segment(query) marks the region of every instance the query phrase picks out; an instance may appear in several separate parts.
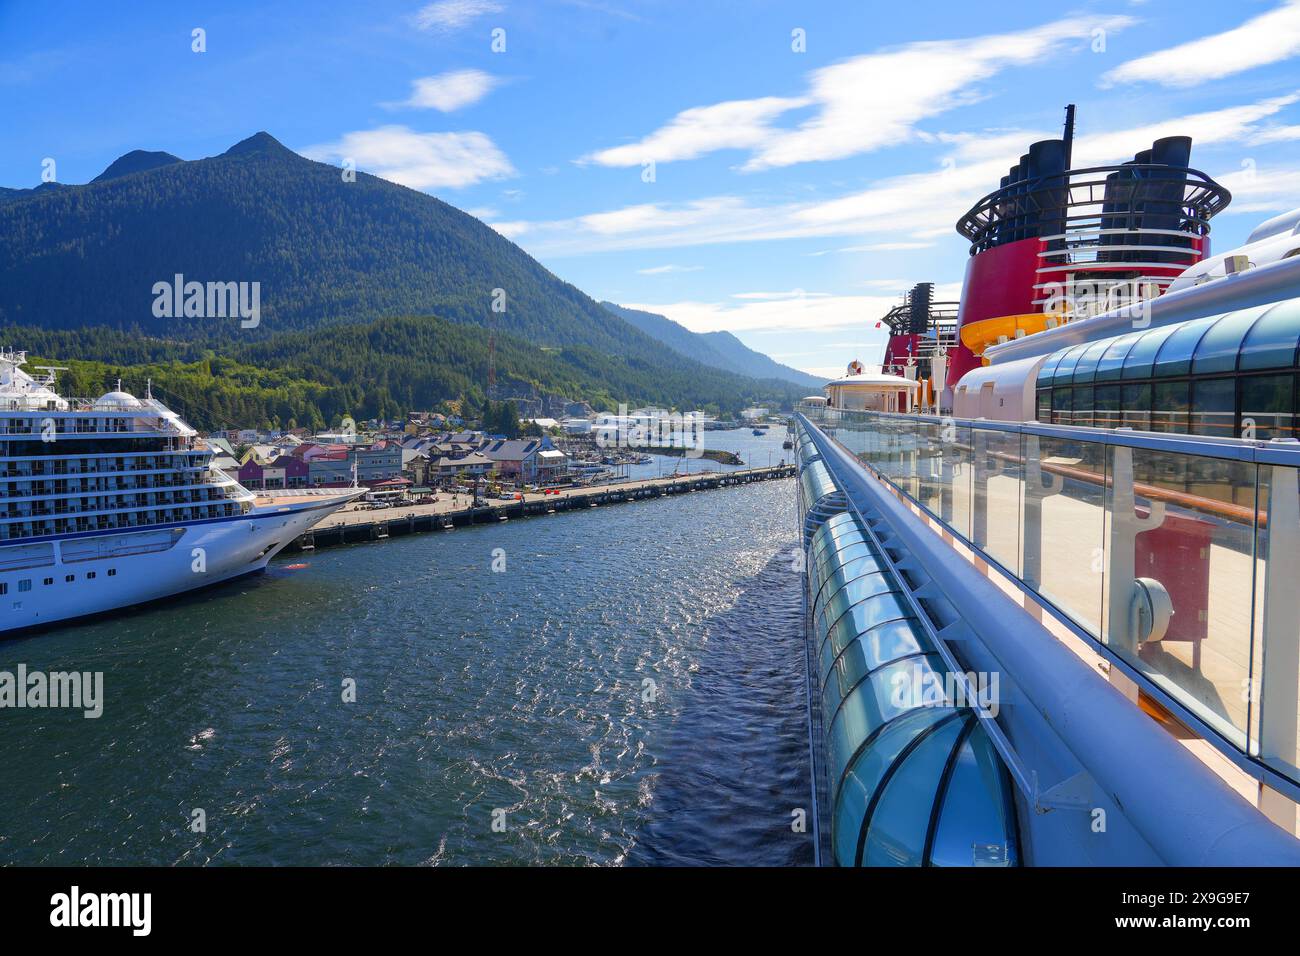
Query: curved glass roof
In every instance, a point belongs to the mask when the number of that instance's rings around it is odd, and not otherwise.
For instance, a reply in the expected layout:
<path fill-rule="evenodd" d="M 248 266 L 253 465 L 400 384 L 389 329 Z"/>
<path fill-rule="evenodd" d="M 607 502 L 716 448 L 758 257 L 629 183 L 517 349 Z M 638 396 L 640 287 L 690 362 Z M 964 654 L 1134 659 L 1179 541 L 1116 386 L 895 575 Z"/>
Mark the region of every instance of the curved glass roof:
<path fill-rule="evenodd" d="M 1037 386 L 1086 385 L 1097 382 L 1211 374 L 1230 374 L 1239 371 L 1289 370 L 1300 366 L 1300 298 L 1279 303 L 1253 307 L 1167 326 L 1138 331 L 1103 340 L 1070 346 L 1049 356 L 1038 373 Z"/>
<path fill-rule="evenodd" d="M 1291 367 L 1297 365 L 1297 352 L 1300 345 L 1300 300 L 1293 299 L 1275 305 L 1265 312 L 1246 335 L 1239 352 L 1238 370 L 1245 371 Z"/>
<path fill-rule="evenodd" d="M 1092 343 L 1080 353 L 1072 378 L 1075 384 L 1092 383 L 1100 360 L 1111 344 L 1109 340 L 1104 340 Z"/>
<path fill-rule="evenodd" d="M 1158 377 L 1189 375 L 1193 356 L 1208 329 L 1219 319 L 1209 318 L 1195 320 L 1173 326 L 1172 331 L 1164 340 L 1157 353 L 1152 368 L 1152 375 Z"/>
<path fill-rule="evenodd" d="M 827 495 L 835 493 L 838 489 L 824 464 L 820 460 L 810 464 L 803 472 L 800 479 L 806 505 L 811 505 Z"/>
<path fill-rule="evenodd" d="M 806 544 L 814 531 L 837 512 L 842 511 L 844 504 L 842 495 L 823 462 L 819 459 L 806 465 L 799 477 L 799 500 L 804 513 L 804 539 Z"/>
<path fill-rule="evenodd" d="M 915 615 L 893 570 L 851 513 L 842 511 L 830 518 L 811 535 L 809 577 L 816 676 L 819 685 L 834 858 L 839 865 L 959 865 L 1019 863 L 1014 803 L 1007 774 L 973 711 L 948 699 L 945 663 Z"/>

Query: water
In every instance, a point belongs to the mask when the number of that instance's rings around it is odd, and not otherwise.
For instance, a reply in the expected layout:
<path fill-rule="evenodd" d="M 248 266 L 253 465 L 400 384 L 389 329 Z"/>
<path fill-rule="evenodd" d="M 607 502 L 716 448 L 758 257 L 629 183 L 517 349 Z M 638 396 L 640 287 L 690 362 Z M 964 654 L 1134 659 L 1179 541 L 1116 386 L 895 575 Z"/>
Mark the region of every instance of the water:
<path fill-rule="evenodd" d="M 106 710 L 96 721 L 67 710 L 1 710 L 0 862 L 23 864 L 436 864 L 805 863 L 812 857 L 809 836 L 791 833 L 791 813 L 809 802 L 797 575 L 791 572 L 793 487 L 787 480 L 326 550 L 275 562 L 268 574 L 124 615 L 0 643 L 0 668 L 104 671 Z M 342 701 L 344 680 L 356 680 L 356 703 Z M 196 809 L 206 818 L 206 832 L 192 832 Z M 503 556 L 504 573 L 489 570 Z"/>
<path fill-rule="evenodd" d="M 775 466 L 793 461 L 793 450 L 781 448 L 787 437 L 785 425 L 774 425 L 761 436 L 754 436 L 751 428 L 730 429 L 704 432 L 704 448 L 712 450 L 733 451 L 742 458 L 742 465 L 725 465 L 709 459 L 649 455 L 653 460 L 647 463 L 615 468 L 619 476 L 639 480 L 671 474 L 675 467 L 679 473 L 696 473 L 708 471 L 729 472 L 747 468 Z"/>

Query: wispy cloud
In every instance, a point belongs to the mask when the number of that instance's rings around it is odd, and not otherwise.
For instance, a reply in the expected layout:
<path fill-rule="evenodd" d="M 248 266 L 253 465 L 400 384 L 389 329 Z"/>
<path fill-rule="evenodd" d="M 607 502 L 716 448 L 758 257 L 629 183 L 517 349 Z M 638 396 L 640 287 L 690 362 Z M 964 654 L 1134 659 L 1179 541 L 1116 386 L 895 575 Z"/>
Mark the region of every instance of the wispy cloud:
<path fill-rule="evenodd" d="M 693 159 L 711 152 L 727 149 L 755 149 L 770 141 L 773 134 L 769 124 L 777 115 L 812 102 L 806 99 L 768 97 L 758 99 L 733 101 L 685 110 L 663 127 L 636 143 L 595 152 L 582 158 L 579 162 L 592 162 L 605 166 L 622 167 L 640 165 L 646 161 L 664 162 Z"/>
<path fill-rule="evenodd" d="M 927 241 L 893 241 L 843 247 L 836 249 L 830 249 L 807 253 L 811 257 L 817 257 L 834 254 L 905 251 L 913 251 L 933 247 L 935 243 Z"/>
<path fill-rule="evenodd" d="M 658 275 L 699 271 L 704 267 L 700 266 L 685 266 L 673 264 L 669 264 L 661 266 L 653 267 L 636 270 L 640 275 Z"/>
<path fill-rule="evenodd" d="M 1129 16 L 1071 17 L 1025 31 L 958 40 L 920 42 L 856 57 L 810 72 L 803 95 L 736 100 L 687 109 L 639 141 L 591 153 L 579 161 L 618 167 L 692 159 L 718 150 L 737 149 L 751 152 L 741 169 L 752 171 L 847 157 L 920 138 L 916 123 L 980 99 L 977 84 L 1006 69 L 1039 63 L 1084 45 L 1095 30 L 1118 31 L 1134 22 Z M 804 107 L 815 107 L 815 113 L 796 126 L 781 128 L 774 123 L 782 115 Z"/>
<path fill-rule="evenodd" d="M 337 142 L 312 146 L 302 152 L 310 158 L 328 162 L 353 161 L 359 169 L 414 189 L 461 188 L 486 180 L 499 179 L 515 175 L 515 170 L 507 158 L 487 135 L 477 131 L 459 132 L 419 133 L 404 126 L 393 125 L 370 130 L 345 133 Z"/>
<path fill-rule="evenodd" d="M 813 298 L 823 298 L 830 297 L 831 293 L 819 292 L 811 292 L 801 289 L 794 289 L 786 291 L 764 291 L 733 293 L 731 297 L 736 299 L 762 301 L 776 301 Z"/>
<path fill-rule="evenodd" d="M 384 104 L 391 108 L 411 108 L 434 109 L 444 112 L 451 112 L 476 103 L 501 84 L 502 80 L 482 70 L 471 68 L 446 72 L 435 76 L 418 78 L 412 82 L 412 90 L 409 98 L 399 103 Z"/>
<path fill-rule="evenodd" d="M 1247 159 L 1241 168 L 1218 175 L 1216 179 L 1232 192 L 1233 201 L 1224 214 L 1268 213 L 1285 211 L 1295 208 L 1300 200 L 1300 169 L 1283 166 L 1258 165 Z"/>
<path fill-rule="evenodd" d="M 755 300 L 732 296 L 741 301 L 690 301 L 650 304 L 624 303 L 627 307 L 661 314 L 695 332 L 727 331 L 742 333 L 854 330 L 862 331 L 870 328 L 868 319 L 883 315 L 898 302 L 897 296 L 836 296 L 826 295 Z"/>
<path fill-rule="evenodd" d="M 885 178 L 864 189 L 821 201 L 761 204 L 739 195 L 717 195 L 688 201 L 638 204 L 553 222 L 538 223 L 531 229 L 529 248 L 534 254 L 571 255 L 619 249 L 678 248 L 691 245 L 839 236 L 867 239 L 879 234 L 879 243 L 866 242 L 846 248 L 873 251 L 882 246 L 906 248 L 928 245 L 940 237 L 951 235 L 955 221 L 978 197 L 989 191 L 1017 160 L 1026 143 L 1054 131 L 997 131 L 1001 154 L 991 150 L 978 133 L 933 138 L 952 147 L 946 165 L 935 170 Z M 1075 163 L 1083 165 L 1122 161 L 1158 137 L 1178 133 L 1192 136 L 1198 147 L 1241 143 L 1259 129 L 1260 122 L 1276 116 L 1300 99 L 1296 94 L 1076 138 L 1074 152 Z"/>
<path fill-rule="evenodd" d="M 449 32 L 462 28 L 483 15 L 502 12 L 505 6 L 495 0 L 439 0 L 420 9 L 415 15 L 414 20 L 419 29 Z"/>
<path fill-rule="evenodd" d="M 1151 82 L 1170 87 L 1190 87 L 1300 55 L 1300 0 L 1290 0 L 1278 8 L 1250 19 L 1234 29 L 1155 52 L 1126 62 L 1102 76 L 1103 86 L 1135 82 Z"/>

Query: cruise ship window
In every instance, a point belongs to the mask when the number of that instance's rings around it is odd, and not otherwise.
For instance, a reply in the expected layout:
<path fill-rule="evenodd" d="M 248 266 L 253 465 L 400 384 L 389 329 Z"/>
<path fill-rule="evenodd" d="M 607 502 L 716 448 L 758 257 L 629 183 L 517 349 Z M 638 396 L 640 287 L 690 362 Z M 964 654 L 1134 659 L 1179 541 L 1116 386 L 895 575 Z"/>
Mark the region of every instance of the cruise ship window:
<path fill-rule="evenodd" d="M 76 575 L 70 574 L 65 576 L 65 583 L 71 583 L 75 581 Z"/>
<path fill-rule="evenodd" d="M 88 580 L 96 578 L 96 572 L 90 571 L 92 572 L 88 572 L 86 576 Z"/>
<path fill-rule="evenodd" d="M 1243 341 L 1256 323 L 1268 310 L 1268 305 L 1240 310 L 1226 314 L 1208 330 L 1194 352 L 1192 372 L 1196 375 L 1219 373 L 1231 373 L 1236 371 L 1238 357 Z"/>
<path fill-rule="evenodd" d="M 1120 416 L 1121 404 L 1121 387 L 1117 384 L 1095 386 L 1094 392 L 1094 416 L 1093 423 L 1096 427 L 1107 428 L 1119 427 L 1122 423 Z"/>
<path fill-rule="evenodd" d="M 1187 427 L 1189 381 L 1184 380 L 1172 382 L 1160 382 L 1155 384 L 1153 391 L 1151 430 L 1157 432 L 1171 432 L 1186 433 Z"/>
<path fill-rule="evenodd" d="M 6 583 L 0 582 L 0 596 L 7 595 L 8 593 L 8 584 Z"/>
<path fill-rule="evenodd" d="M 1142 431 L 1150 431 L 1150 424 L 1152 400 L 1152 385 L 1146 382 L 1126 384 L 1122 387 L 1121 418 L 1123 426 Z"/>
<path fill-rule="evenodd" d="M 53 584 L 53 578 L 46 578 L 42 581 L 44 586 L 49 586 Z"/>
<path fill-rule="evenodd" d="M 31 590 L 32 584 L 31 579 L 26 579 L 18 581 L 18 592 L 27 592 Z"/>
<path fill-rule="evenodd" d="M 117 575 L 116 574 L 116 569 L 109 569 L 107 573 L 109 577 Z"/>
<path fill-rule="evenodd" d="M 1070 416 L 1072 412 L 1072 388 L 1062 388 L 1053 389 L 1052 410 L 1052 424 L 1070 424 Z"/>
<path fill-rule="evenodd" d="M 1235 381 L 1230 378 L 1198 380 L 1193 383 L 1190 422 L 1191 433 L 1219 437 L 1235 437 Z"/>
<path fill-rule="evenodd" d="M 1243 430 L 1249 421 L 1254 424 L 1256 440 L 1295 437 L 1295 392 L 1296 378 L 1292 373 L 1278 375 L 1255 375 L 1242 377 L 1238 380 L 1242 426 Z"/>

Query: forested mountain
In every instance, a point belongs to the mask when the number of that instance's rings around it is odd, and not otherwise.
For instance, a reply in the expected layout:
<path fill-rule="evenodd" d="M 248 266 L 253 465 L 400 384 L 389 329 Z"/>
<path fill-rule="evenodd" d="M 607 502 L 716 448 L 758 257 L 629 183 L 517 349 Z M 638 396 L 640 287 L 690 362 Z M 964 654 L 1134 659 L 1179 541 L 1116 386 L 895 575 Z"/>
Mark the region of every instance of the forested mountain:
<path fill-rule="evenodd" d="M 398 417 L 411 409 L 432 409 L 448 402 L 460 402 L 463 411 L 473 416 L 484 406 L 488 356 L 487 342 L 477 330 L 430 317 L 403 317 L 358 324 L 337 324 L 316 332 L 295 332 L 256 341 L 210 344 L 159 339 L 103 328 L 74 331 L 0 327 L 0 342 L 23 345 L 31 354 L 30 363 L 70 366 L 60 377 L 60 391 L 68 396 L 96 397 L 122 378 L 125 389 L 141 395 L 150 379 L 157 395 L 199 428 L 323 426 L 336 424 L 345 413 L 359 419 Z M 545 394 L 584 398 L 600 409 L 614 410 L 619 402 L 649 403 L 733 414 L 749 404 L 776 401 L 787 405 L 798 399 L 799 390 L 788 383 L 750 379 L 719 371 L 710 376 L 608 355 L 583 346 L 553 352 L 504 334 L 497 341 L 498 380 L 505 386 L 530 385 Z"/>
<path fill-rule="evenodd" d="M 490 227 L 434 197 L 360 172 L 349 183 L 338 168 L 304 159 L 261 132 L 213 158 L 167 164 L 78 186 L 35 191 L 0 205 L 0 324 L 39 324 L 48 328 L 74 328 L 95 324 L 175 337 L 249 335 L 235 320 L 155 317 L 153 285 L 182 274 L 188 282 L 260 282 L 261 323 L 253 335 L 267 335 L 383 316 L 434 314 L 454 322 L 485 325 L 494 317 L 501 329 L 544 346 L 585 346 L 649 359 L 662 354 L 662 345 L 625 324 L 573 286 L 562 281 Z M 496 289 L 505 309 L 492 312 Z M 112 166 L 137 162 L 130 153 Z"/>
<path fill-rule="evenodd" d="M 90 182 L 96 183 L 137 172 L 141 172 L 167 165 L 183 162 L 180 158 L 163 151 L 134 150 L 120 157 Z"/>
<path fill-rule="evenodd" d="M 794 383 L 803 389 L 819 390 L 825 384 L 825 380 L 777 362 L 765 355 L 747 347 L 735 336 L 727 332 L 696 333 L 660 314 L 626 307 L 605 300 L 602 305 L 612 312 L 675 350 L 713 367 L 756 378 L 774 378 Z"/>
<path fill-rule="evenodd" d="M 282 423 L 290 417 L 331 419 L 337 413 L 385 415 L 450 400 L 481 401 L 487 376 L 487 324 L 498 328 L 497 379 L 597 405 L 625 402 L 733 411 L 753 401 L 788 405 L 800 390 L 774 376 L 762 380 L 718 371 L 636 328 L 553 274 L 492 228 L 432 196 L 362 173 L 346 178 L 338 168 L 300 157 L 263 132 L 214 157 L 188 162 L 163 152 L 132 151 L 87 185 L 52 184 L 0 193 L 0 334 L 6 344 L 52 360 L 102 363 L 76 366 L 73 381 L 93 395 L 106 377 L 147 378 L 185 398 L 186 414 L 209 426 L 223 419 Z M 260 321 L 256 328 L 242 328 L 238 318 L 181 318 L 157 314 L 155 284 L 183 281 L 260 284 Z M 204 393 L 213 396 L 212 418 L 204 412 Z"/>

